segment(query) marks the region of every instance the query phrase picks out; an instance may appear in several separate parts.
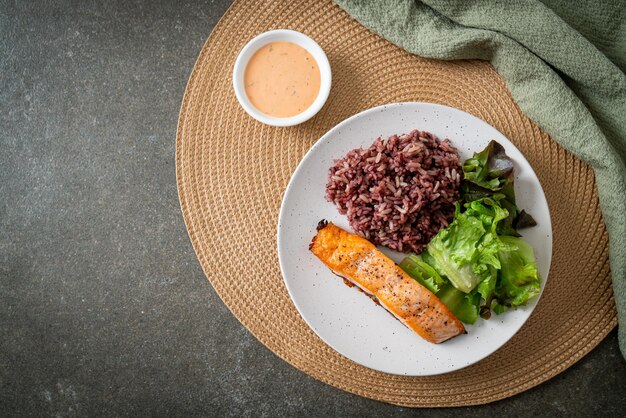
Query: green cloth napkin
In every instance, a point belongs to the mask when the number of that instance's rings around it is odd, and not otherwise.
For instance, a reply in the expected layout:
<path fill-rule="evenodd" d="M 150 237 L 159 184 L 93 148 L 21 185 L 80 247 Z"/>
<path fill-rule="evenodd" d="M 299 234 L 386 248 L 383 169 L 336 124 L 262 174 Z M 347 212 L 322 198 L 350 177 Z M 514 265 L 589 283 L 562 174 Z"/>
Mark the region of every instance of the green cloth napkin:
<path fill-rule="evenodd" d="M 610 265 L 618 314 L 620 349 L 626 358 L 626 75 L 626 5 L 621 0 L 572 2 L 565 0 L 468 1 L 406 0 L 337 0 L 338 4 L 362 24 L 407 51 L 425 57 L 440 59 L 481 59 L 490 61 L 505 81 L 514 99 L 522 111 L 565 148 L 592 166 L 595 173 L 602 211 L 609 234 Z"/>

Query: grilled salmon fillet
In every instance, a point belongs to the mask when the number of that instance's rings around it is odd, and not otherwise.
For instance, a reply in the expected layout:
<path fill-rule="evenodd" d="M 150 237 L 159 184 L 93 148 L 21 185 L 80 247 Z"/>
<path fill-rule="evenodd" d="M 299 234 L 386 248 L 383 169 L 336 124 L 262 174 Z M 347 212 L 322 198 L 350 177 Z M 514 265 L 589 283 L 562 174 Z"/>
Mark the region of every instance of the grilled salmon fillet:
<path fill-rule="evenodd" d="M 310 250 L 328 267 L 336 274 L 356 285 L 367 294 L 373 297 L 400 321 L 430 343 L 440 343 L 466 332 L 463 325 L 445 305 L 431 292 L 408 275 L 389 258 L 377 249 L 372 243 L 361 237 L 347 232 L 331 223 L 322 220 L 317 227 L 318 231 L 310 246 Z"/>

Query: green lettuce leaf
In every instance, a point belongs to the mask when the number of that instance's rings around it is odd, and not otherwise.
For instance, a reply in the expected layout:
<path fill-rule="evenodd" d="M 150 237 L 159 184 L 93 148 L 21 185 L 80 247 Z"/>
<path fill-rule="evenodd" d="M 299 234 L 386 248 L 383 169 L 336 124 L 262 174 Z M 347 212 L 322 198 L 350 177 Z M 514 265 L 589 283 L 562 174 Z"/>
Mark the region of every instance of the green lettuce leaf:
<path fill-rule="evenodd" d="M 432 292 L 436 294 L 441 288 L 441 287 L 445 282 L 437 271 L 432 266 L 427 263 L 419 256 L 414 254 L 411 254 L 404 258 L 399 265 L 410 276 Z"/>
<path fill-rule="evenodd" d="M 503 147 L 493 139 L 485 149 L 465 161 L 463 165 L 463 171 L 465 180 L 482 188 L 492 191 L 497 191 L 502 190 L 505 185 L 513 183 L 513 179 L 514 165 L 512 160 L 507 156 Z"/>
<path fill-rule="evenodd" d="M 447 306 L 458 319 L 465 323 L 474 324 L 479 316 L 479 308 L 480 296 L 477 294 L 466 294 L 460 291 L 450 284 L 446 284 L 437 295 L 442 302 Z"/>
<path fill-rule="evenodd" d="M 490 197 L 497 197 L 500 204 L 508 212 L 508 216 L 499 225 L 498 234 L 503 235 L 520 236 L 517 230 L 522 228 L 536 225 L 534 219 L 527 213 L 519 209 L 516 204 L 514 188 L 514 165 L 512 160 L 507 156 L 503 147 L 497 142 L 492 140 L 485 149 L 465 161 L 463 165 L 464 180 L 461 186 L 461 197 L 463 202 L 469 202 Z"/>
<path fill-rule="evenodd" d="M 523 305 L 540 293 L 540 287 L 541 281 L 537 270 L 535 258 L 532 247 L 526 242 L 519 238 L 508 236 L 504 236 L 500 239 L 514 250 L 504 251 L 498 255 L 501 261 L 502 267 L 498 273 L 498 282 L 495 290 L 495 294 L 499 304 L 509 307 L 514 307 Z"/>
<path fill-rule="evenodd" d="M 489 280 L 487 284 L 483 286 L 480 293 L 491 293 L 492 284 L 496 279 L 496 271 L 502 267 L 498 255 L 501 251 L 506 251 L 510 248 L 499 239 L 497 232 L 498 223 L 508 216 L 508 212 L 498 205 L 498 201 L 491 198 L 485 198 L 478 201 L 471 202 L 465 205 L 466 210 L 461 213 L 458 204 L 454 220 L 447 228 L 440 230 L 427 246 L 428 253 L 434 260 L 437 266 L 457 289 L 465 293 L 470 293 L 477 285 L 485 280 Z"/>

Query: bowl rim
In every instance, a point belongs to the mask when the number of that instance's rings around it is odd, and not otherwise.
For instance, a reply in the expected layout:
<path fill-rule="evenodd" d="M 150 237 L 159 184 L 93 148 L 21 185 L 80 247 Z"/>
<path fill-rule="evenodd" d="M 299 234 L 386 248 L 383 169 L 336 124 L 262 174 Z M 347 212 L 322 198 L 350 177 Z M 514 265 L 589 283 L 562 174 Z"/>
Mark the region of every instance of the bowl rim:
<path fill-rule="evenodd" d="M 236 97 L 243 109 L 252 117 L 262 123 L 278 127 L 293 126 L 304 122 L 315 116 L 324 105 L 329 95 L 332 82 L 332 73 L 329 61 L 323 49 L 311 38 L 303 33 L 288 29 L 278 29 L 261 33 L 248 42 L 239 53 L 233 69 L 233 86 Z M 245 91 L 243 79 L 245 69 L 250 59 L 258 49 L 273 41 L 285 41 L 292 42 L 308 51 L 314 58 L 320 71 L 320 90 L 314 102 L 304 111 L 296 115 L 284 118 L 272 117 L 260 111 L 250 102 Z"/>

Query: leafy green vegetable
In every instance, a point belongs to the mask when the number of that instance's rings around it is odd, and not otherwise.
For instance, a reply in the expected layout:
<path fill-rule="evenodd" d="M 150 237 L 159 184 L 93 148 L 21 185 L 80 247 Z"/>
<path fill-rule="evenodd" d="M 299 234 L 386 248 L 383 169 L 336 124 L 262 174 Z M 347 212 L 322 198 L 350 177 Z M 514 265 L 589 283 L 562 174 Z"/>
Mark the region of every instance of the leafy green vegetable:
<path fill-rule="evenodd" d="M 465 161 L 463 165 L 464 179 L 469 182 L 488 190 L 495 191 L 501 190 L 508 184 L 512 184 L 514 167 L 513 161 L 507 156 L 503 147 L 497 142 L 492 140 L 485 149 Z"/>
<path fill-rule="evenodd" d="M 496 300 L 493 300 L 490 306 L 493 311 L 494 312 L 498 315 L 508 310 L 508 307 L 501 304 Z"/>
<path fill-rule="evenodd" d="M 501 206 L 508 211 L 508 216 L 499 225 L 498 233 L 502 235 L 520 236 L 516 229 L 537 225 L 534 219 L 524 211 L 520 211 L 516 204 L 514 188 L 514 168 L 513 161 L 507 156 L 503 147 L 497 142 L 492 140 L 485 149 L 465 161 L 463 167 L 464 178 L 461 188 L 461 195 L 463 203 L 497 196 Z"/>
<path fill-rule="evenodd" d="M 516 248 L 511 251 L 504 251 L 499 254 L 502 266 L 495 292 L 498 301 L 505 306 L 519 306 L 525 304 L 540 293 L 540 279 L 538 274 L 533 250 L 531 246 L 520 238 L 508 236 L 504 236 L 500 239 L 510 247 Z"/>
<path fill-rule="evenodd" d="M 424 252 L 419 255 L 410 254 L 400 263 L 400 267 L 421 284 L 437 295 L 462 322 L 473 324 L 480 316 L 488 320 L 492 311 L 499 314 L 511 307 L 523 305 L 540 293 L 540 281 L 532 247 L 520 238 L 498 234 L 498 225 L 509 216 L 507 210 L 501 207 L 500 203 L 503 199 L 494 194 L 494 198 L 485 198 L 465 204 L 465 211 L 461 212 L 458 205 L 454 221 L 446 228 L 441 230 L 431 241 Z"/>
<path fill-rule="evenodd" d="M 458 319 L 465 323 L 474 324 L 478 318 L 479 312 L 480 295 L 476 294 L 466 294 L 460 291 L 450 284 L 446 284 L 437 295 L 442 302 L 449 308 Z"/>
<path fill-rule="evenodd" d="M 413 278 L 432 292 L 436 294 L 445 282 L 436 270 L 431 266 L 422 260 L 422 259 L 419 255 L 411 254 L 403 259 L 399 266 Z"/>
<path fill-rule="evenodd" d="M 508 212 L 499 205 L 496 199 L 488 198 L 467 203 L 465 212 L 461 212 L 458 203 L 454 220 L 447 228 L 440 230 L 427 246 L 428 253 L 434 260 L 438 267 L 455 287 L 465 293 L 469 293 L 481 282 L 488 280 L 487 284 L 481 287 L 480 293 L 488 296 L 492 293 L 496 278 L 496 271 L 502 267 L 498 255 L 501 251 L 506 251 L 510 248 L 500 240 L 497 233 L 497 224 L 508 216 Z"/>
<path fill-rule="evenodd" d="M 528 227 L 536 226 L 537 224 L 533 217 L 524 210 L 521 210 L 513 226 L 516 229 L 522 229 Z"/>

